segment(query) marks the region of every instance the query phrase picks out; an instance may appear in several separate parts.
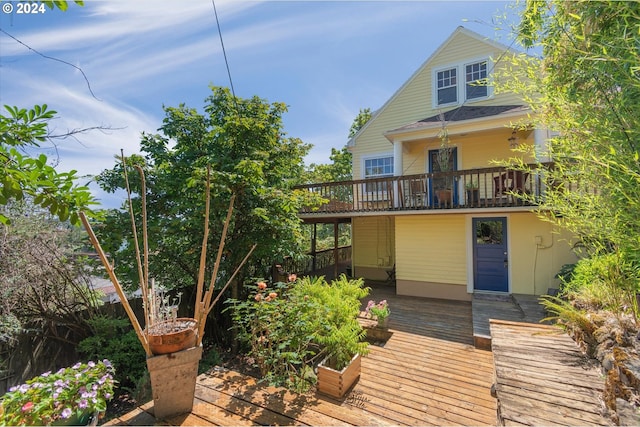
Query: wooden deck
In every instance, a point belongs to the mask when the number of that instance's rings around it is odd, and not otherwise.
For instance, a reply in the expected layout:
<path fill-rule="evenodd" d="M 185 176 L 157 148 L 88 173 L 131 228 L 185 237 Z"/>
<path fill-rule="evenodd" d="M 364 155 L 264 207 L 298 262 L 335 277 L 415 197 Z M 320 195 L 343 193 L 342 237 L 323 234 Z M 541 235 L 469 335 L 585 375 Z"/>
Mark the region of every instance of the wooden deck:
<path fill-rule="evenodd" d="M 315 393 L 300 395 L 260 383 L 254 378 L 219 367 L 198 377 L 193 412 L 164 422 L 155 421 L 152 401 L 121 417 L 110 421 L 108 425 L 435 425 L 607 425 L 611 422 L 601 415 L 603 382 L 599 369 L 587 360 L 570 337 L 549 326 L 532 323 L 512 322 L 512 318 L 530 320 L 539 314 L 533 298 L 529 308 L 520 298 L 515 310 L 512 301 L 481 300 L 472 307 L 472 303 L 396 296 L 394 286 L 377 286 L 372 289 L 371 300 L 388 299 L 392 312 L 389 325 L 393 335 L 383 346 L 373 345 L 369 354 L 362 359 L 362 372 L 359 383 L 340 401 Z M 474 347 L 474 327 L 483 327 L 491 316 L 491 352 Z M 495 378 L 497 400 L 490 395 Z"/>
<path fill-rule="evenodd" d="M 168 420 L 168 425 L 496 425 L 496 401 L 489 392 L 495 379 L 492 352 L 476 349 L 473 345 L 471 303 L 396 296 L 394 286 L 374 288 L 370 299 L 388 299 L 392 313 L 389 324 L 394 335 L 382 346 L 372 345 L 370 354 L 362 359 L 362 373 L 359 381 L 343 400 L 336 400 L 314 393 L 300 395 L 259 383 L 253 378 L 219 368 L 198 377 L 194 407 L 191 414 Z M 159 424 L 153 417 L 153 403 L 151 402 L 120 418 L 110 421 L 108 425 L 148 425 Z"/>
<path fill-rule="evenodd" d="M 604 408 L 602 397 L 604 384 L 598 364 L 586 358 L 572 339 L 566 334 L 551 326 L 491 320 L 492 347 L 494 358 L 499 419 L 501 425 L 513 426 L 518 425 L 556 425 L 571 426 L 594 425 L 612 425 L 611 421 L 601 415 Z"/>

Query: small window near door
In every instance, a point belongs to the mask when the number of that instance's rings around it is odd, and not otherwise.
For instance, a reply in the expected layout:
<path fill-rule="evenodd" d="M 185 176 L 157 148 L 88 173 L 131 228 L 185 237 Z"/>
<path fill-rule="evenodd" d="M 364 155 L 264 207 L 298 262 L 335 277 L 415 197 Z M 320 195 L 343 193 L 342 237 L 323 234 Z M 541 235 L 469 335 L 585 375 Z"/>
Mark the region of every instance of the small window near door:
<path fill-rule="evenodd" d="M 481 245 L 486 244 L 500 245 L 503 244 L 503 221 L 497 220 L 488 220 L 484 221 L 476 221 L 476 243 Z"/>

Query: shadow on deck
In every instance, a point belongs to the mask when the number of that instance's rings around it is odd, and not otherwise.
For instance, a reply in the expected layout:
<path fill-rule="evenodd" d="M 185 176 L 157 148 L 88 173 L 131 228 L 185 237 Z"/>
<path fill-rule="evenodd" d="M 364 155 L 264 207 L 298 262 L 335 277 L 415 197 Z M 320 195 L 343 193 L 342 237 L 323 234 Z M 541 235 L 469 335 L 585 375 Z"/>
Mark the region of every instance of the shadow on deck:
<path fill-rule="evenodd" d="M 368 299 L 388 299 L 391 311 L 389 326 L 392 336 L 385 342 L 370 346 L 370 353 L 362 359 L 362 369 L 359 381 L 344 399 L 338 400 L 313 392 L 297 394 L 259 382 L 254 378 L 219 367 L 198 377 L 194 406 L 191 413 L 168 420 L 164 425 L 392 425 L 496 425 L 496 402 L 490 391 L 494 378 L 492 352 L 473 348 L 471 303 L 400 296 L 395 296 L 395 287 L 375 284 Z M 109 421 L 109 425 L 156 425 L 164 423 L 153 419 L 153 401 L 119 418 Z"/>

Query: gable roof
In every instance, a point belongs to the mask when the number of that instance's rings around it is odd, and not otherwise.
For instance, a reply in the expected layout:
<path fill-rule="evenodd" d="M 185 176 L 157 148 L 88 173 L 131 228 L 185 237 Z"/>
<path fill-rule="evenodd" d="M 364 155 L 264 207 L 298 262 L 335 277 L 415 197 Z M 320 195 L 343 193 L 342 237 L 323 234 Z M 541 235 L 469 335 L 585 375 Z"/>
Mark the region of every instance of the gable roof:
<path fill-rule="evenodd" d="M 383 106 L 376 110 L 368 122 L 363 126 L 359 130 L 347 143 L 347 147 L 353 147 L 358 136 L 368 128 L 371 123 L 375 120 L 377 116 L 385 110 L 399 95 L 417 76 L 421 74 L 424 69 L 428 67 L 429 63 L 447 47 L 458 35 L 462 34 L 471 37 L 488 44 L 498 49 L 506 51 L 514 51 L 508 46 L 490 39 L 478 33 L 468 29 L 462 26 L 458 26 L 454 32 L 436 49 L 410 77 L 383 105 Z"/>

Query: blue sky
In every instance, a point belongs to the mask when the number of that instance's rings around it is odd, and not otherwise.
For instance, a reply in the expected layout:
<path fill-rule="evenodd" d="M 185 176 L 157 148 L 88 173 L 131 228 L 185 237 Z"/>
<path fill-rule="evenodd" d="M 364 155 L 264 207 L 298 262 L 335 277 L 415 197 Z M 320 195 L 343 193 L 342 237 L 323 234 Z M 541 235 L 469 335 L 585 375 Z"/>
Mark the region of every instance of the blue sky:
<path fill-rule="evenodd" d="M 96 174 L 114 165 L 114 158 L 123 148 L 127 155 L 138 151 L 141 131 L 156 132 L 164 116 L 162 105 L 175 106 L 181 103 L 200 109 L 209 93 L 208 85 L 230 86 L 228 78 L 211 0 L 86 0 L 83 8 L 71 3 L 67 12 L 47 10 L 40 14 L 17 14 L 16 1 L 11 14 L 0 12 L 0 28 L 42 54 L 74 64 L 86 74 L 95 97 L 91 94 L 81 73 L 71 66 L 39 56 L 5 34 L 0 34 L 0 103 L 25 107 L 46 103 L 60 114 L 52 124 L 57 133 L 73 129 L 98 126 L 115 128 L 107 132 L 93 132 L 59 142 L 55 148 L 43 147 L 61 170 L 76 169 L 82 175 Z M 315 145 L 305 162 L 326 163 L 331 149 L 344 146 L 352 122 L 361 107 L 379 108 L 423 63 L 444 40 L 460 25 L 506 44 L 510 43 L 506 30 L 497 30 L 494 17 L 506 13 L 514 2 L 496 1 L 261 1 L 215 0 L 236 95 L 243 97 L 258 96 L 272 102 L 284 102 L 290 107 L 284 118 L 284 129 L 289 135 Z M 108 195 L 95 190 L 104 207 L 118 207 L 123 195 Z"/>

